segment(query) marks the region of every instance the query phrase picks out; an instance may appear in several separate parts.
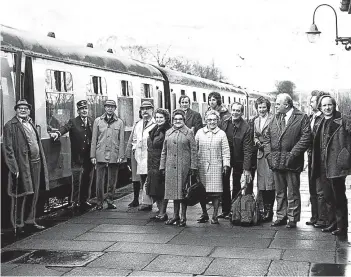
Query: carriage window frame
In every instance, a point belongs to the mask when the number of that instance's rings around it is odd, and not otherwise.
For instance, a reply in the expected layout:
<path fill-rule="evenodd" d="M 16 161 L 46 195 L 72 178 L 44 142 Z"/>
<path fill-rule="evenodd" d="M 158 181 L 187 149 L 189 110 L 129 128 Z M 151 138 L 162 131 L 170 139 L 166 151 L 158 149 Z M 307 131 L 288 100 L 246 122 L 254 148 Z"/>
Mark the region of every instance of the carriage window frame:
<path fill-rule="evenodd" d="M 74 91 L 73 87 L 74 81 L 72 73 L 68 71 L 63 71 L 52 69 L 47 69 L 45 72 L 46 79 L 45 80 L 45 89 L 46 111 L 46 117 L 47 131 L 50 132 L 57 131 L 61 127 L 65 125 L 74 114 Z"/>
<path fill-rule="evenodd" d="M 121 87 L 121 92 L 120 96 L 123 97 L 133 97 L 133 91 L 132 82 L 131 82 L 127 80 L 122 80 L 120 81 Z"/>
<path fill-rule="evenodd" d="M 185 90 L 181 89 L 181 95 L 185 95 Z"/>
<path fill-rule="evenodd" d="M 153 86 L 151 84 L 145 83 L 141 83 L 141 97 L 144 98 L 149 98 L 149 99 L 154 97 L 153 92 Z"/>
<path fill-rule="evenodd" d="M 193 91 L 193 102 L 197 102 L 197 95 L 196 91 Z"/>
<path fill-rule="evenodd" d="M 203 93 L 203 102 L 206 103 L 207 101 L 206 97 L 206 93 Z"/>
<path fill-rule="evenodd" d="M 86 86 L 85 96 L 88 103 L 89 116 L 90 116 L 94 119 L 99 116 L 101 116 L 104 112 L 104 108 L 103 104 L 108 98 L 107 90 L 108 91 L 107 85 L 106 78 L 102 76 L 90 75 L 89 76 L 89 80 Z M 91 107 L 94 105 L 95 109 L 91 111 Z M 95 108 L 99 108 L 98 110 Z"/>

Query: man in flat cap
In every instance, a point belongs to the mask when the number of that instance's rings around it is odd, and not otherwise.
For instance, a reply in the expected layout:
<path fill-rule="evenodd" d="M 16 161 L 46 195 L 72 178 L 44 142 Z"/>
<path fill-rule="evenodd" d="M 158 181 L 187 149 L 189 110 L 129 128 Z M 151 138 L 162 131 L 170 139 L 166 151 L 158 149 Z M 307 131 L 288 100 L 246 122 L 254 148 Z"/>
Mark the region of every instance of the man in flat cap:
<path fill-rule="evenodd" d="M 55 133 L 51 133 L 50 136 L 55 140 L 68 132 L 69 134 L 71 145 L 71 155 L 72 177 L 72 181 L 71 206 L 74 210 L 79 208 L 82 211 L 89 209 L 91 205 L 88 201 L 91 194 L 92 164 L 90 158 L 90 150 L 92 135 L 92 130 L 93 122 L 92 118 L 88 116 L 88 108 L 86 100 L 80 100 L 77 104 L 77 109 L 78 117 L 71 119 Z"/>
<path fill-rule="evenodd" d="M 153 104 L 149 101 L 143 101 L 140 108 L 142 119 L 135 124 L 132 140 L 132 146 L 131 148 L 135 158 L 137 165 L 136 173 L 140 175 L 141 183 L 143 186 L 147 177 L 147 140 L 150 132 L 156 124 L 153 115 L 154 108 Z M 152 210 L 153 201 L 151 197 L 147 195 L 145 190 L 143 190 L 142 200 L 142 204 L 139 210 L 146 211 Z M 136 197 L 135 198 L 139 196 L 139 193 L 136 193 L 136 190 L 139 191 L 140 187 L 134 187 Z M 132 157 L 130 152 L 126 155 L 129 160 Z M 135 199 L 132 201 L 135 202 L 139 200 Z"/>
<path fill-rule="evenodd" d="M 5 124 L 3 132 L 3 139 L 4 155 L 5 161 L 9 169 L 8 184 L 8 192 L 12 199 L 12 203 L 11 210 L 12 214 L 11 219 L 14 229 L 21 233 L 26 231 L 41 230 L 45 228 L 36 223 L 36 208 L 40 187 L 49 191 L 49 183 L 48 174 L 45 157 L 40 137 L 30 116 L 31 105 L 24 99 L 18 101 L 14 108 L 16 112 L 15 116 Z"/>
<path fill-rule="evenodd" d="M 124 158 L 125 151 L 124 140 L 125 124 L 115 113 L 117 106 L 115 100 L 106 100 L 105 105 L 104 103 L 105 113 L 101 116 L 96 118 L 94 122 L 91 146 L 90 157 L 93 164 L 96 165 L 97 173 L 96 187 L 97 189 L 97 210 L 101 210 L 103 208 L 104 196 L 105 175 L 108 174 L 107 186 L 108 188 L 108 195 L 106 200 L 108 205 L 107 209 L 116 209 L 116 207 L 113 203 L 113 197 L 116 186 L 118 176 L 119 166 Z"/>

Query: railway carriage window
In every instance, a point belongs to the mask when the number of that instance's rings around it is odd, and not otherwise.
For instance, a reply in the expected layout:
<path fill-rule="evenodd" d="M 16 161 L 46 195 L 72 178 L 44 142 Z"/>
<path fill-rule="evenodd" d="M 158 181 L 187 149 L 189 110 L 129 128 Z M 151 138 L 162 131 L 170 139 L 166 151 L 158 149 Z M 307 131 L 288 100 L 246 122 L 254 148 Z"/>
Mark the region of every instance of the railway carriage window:
<path fill-rule="evenodd" d="M 47 132 L 53 132 L 57 130 L 62 126 L 67 123 L 69 119 L 73 117 L 74 113 L 74 102 L 73 85 L 73 81 L 71 73 L 62 71 L 52 70 L 46 70 L 45 88 L 46 98 L 46 110 Z"/>
<path fill-rule="evenodd" d="M 230 105 L 231 101 L 230 96 L 228 96 L 228 102 Z"/>
<path fill-rule="evenodd" d="M 141 96 L 144 98 L 152 98 L 153 96 L 153 87 L 149 84 L 141 84 Z"/>
<path fill-rule="evenodd" d="M 225 103 L 224 98 L 224 96 L 222 96 L 222 103 L 224 104 Z"/>
<path fill-rule="evenodd" d="M 134 95 L 133 94 L 132 83 L 129 81 L 121 81 L 122 96 L 130 97 Z"/>
<path fill-rule="evenodd" d="M 196 91 L 193 91 L 193 101 L 196 102 L 197 102 L 197 98 Z"/>
<path fill-rule="evenodd" d="M 98 116 L 102 115 L 104 112 L 104 108 L 103 104 L 107 99 L 107 86 L 106 81 L 104 77 L 96 76 L 90 76 L 90 78 L 86 86 L 86 93 L 88 105 L 88 112 L 90 116 L 94 119 Z"/>
<path fill-rule="evenodd" d="M 207 101 L 206 97 L 206 93 L 203 93 L 203 102 L 206 103 Z"/>
<path fill-rule="evenodd" d="M 234 102 L 236 102 L 236 97 L 234 97 Z"/>
<path fill-rule="evenodd" d="M 185 95 L 185 90 L 181 90 L 181 95 Z"/>

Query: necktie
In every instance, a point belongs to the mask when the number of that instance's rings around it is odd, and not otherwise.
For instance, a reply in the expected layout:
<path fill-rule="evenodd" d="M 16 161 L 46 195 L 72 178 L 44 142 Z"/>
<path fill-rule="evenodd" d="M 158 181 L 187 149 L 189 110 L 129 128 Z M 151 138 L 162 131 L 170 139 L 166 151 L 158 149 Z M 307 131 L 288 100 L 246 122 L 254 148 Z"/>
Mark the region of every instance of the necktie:
<path fill-rule="evenodd" d="M 144 127 L 143 128 L 145 129 L 147 125 L 148 121 L 145 120 L 144 123 Z"/>
<path fill-rule="evenodd" d="M 281 117 L 281 123 L 280 121 L 281 126 L 281 130 L 284 130 L 286 125 L 285 120 L 285 118 L 286 114 L 282 114 Z"/>

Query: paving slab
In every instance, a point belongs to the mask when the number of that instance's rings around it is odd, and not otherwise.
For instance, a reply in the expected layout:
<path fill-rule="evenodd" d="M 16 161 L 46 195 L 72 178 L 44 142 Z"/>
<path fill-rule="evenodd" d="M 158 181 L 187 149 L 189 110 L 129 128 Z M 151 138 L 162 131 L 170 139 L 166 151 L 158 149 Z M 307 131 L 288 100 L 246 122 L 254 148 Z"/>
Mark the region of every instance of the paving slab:
<path fill-rule="evenodd" d="M 227 247 L 216 247 L 212 253 L 211 253 L 210 257 L 219 258 L 230 258 L 237 259 L 235 258 L 244 259 L 251 259 L 255 256 L 255 259 L 271 260 L 279 260 L 281 257 L 283 250 L 275 249 L 261 249 L 249 248 Z"/>
<path fill-rule="evenodd" d="M 171 226 L 165 226 L 167 225 L 159 226 L 143 226 L 125 225 L 103 224 L 102 224 L 90 230 L 90 232 L 102 232 L 115 233 L 144 234 L 173 234 L 175 235 L 181 232 L 183 230 L 180 228 L 175 228 Z"/>
<path fill-rule="evenodd" d="M 6 249 L 29 249 L 38 250 L 42 249 L 51 250 L 79 250 L 83 249 L 86 251 L 102 251 L 112 245 L 115 242 L 99 241 L 85 241 L 63 240 L 55 240 L 33 239 L 26 239 L 21 241 L 20 241 L 6 247 Z"/>
<path fill-rule="evenodd" d="M 5 272 L 3 276 L 61 276 L 66 272 L 70 270 L 72 269 L 70 268 L 61 269 L 63 268 L 57 268 L 47 267 L 43 265 L 29 265 L 25 264 L 16 267 L 10 270 Z"/>
<path fill-rule="evenodd" d="M 277 238 L 272 241 L 272 242 L 269 248 L 288 249 L 312 249 L 316 250 L 327 249 L 331 250 L 335 249 L 336 245 L 336 242 L 334 241 L 311 240 L 294 240 L 283 238 Z"/>
<path fill-rule="evenodd" d="M 191 277 L 195 275 L 191 274 L 177 273 L 164 272 L 148 271 L 142 270 L 144 271 L 134 271 L 129 275 L 127 276 L 166 276 L 176 276 Z M 201 275 L 196 275 L 199 276 Z"/>
<path fill-rule="evenodd" d="M 170 244 L 141 243 L 123 242 L 118 242 L 104 251 L 109 252 L 127 252 L 142 253 L 165 254 L 173 255 L 190 256 L 208 256 L 213 249 L 213 247 L 203 246 L 180 245 Z"/>
<path fill-rule="evenodd" d="M 189 234 L 207 236 L 217 236 L 238 237 L 244 237 L 265 238 L 272 238 L 275 236 L 276 232 L 275 230 L 264 230 L 260 229 L 242 228 L 223 228 L 219 231 L 218 229 L 211 228 L 211 226 L 207 226 L 204 228 L 184 228 L 182 234 Z"/>
<path fill-rule="evenodd" d="M 204 275 L 210 275 L 233 276 L 264 276 L 268 272 L 268 268 L 270 264 L 270 261 L 266 260 L 232 259 L 228 259 L 216 258 L 211 264 L 207 270 L 206 270 Z"/>
<path fill-rule="evenodd" d="M 351 248 L 338 248 L 336 251 L 336 257 L 335 262 L 338 264 L 351 264 Z"/>
<path fill-rule="evenodd" d="M 154 260 L 157 255 L 152 254 L 132 253 L 125 253 L 109 252 L 100 257 L 86 266 L 95 268 L 99 267 L 106 268 L 111 268 L 131 270 L 140 270 L 144 268 L 153 260 Z"/>
<path fill-rule="evenodd" d="M 33 252 L 18 259 L 10 263 L 21 264 L 38 264 L 50 266 L 67 267 L 71 267 L 84 266 L 99 257 L 104 254 L 101 252 L 75 251 L 57 251 L 39 250 Z"/>
<path fill-rule="evenodd" d="M 1 263 L 1 276 L 5 276 L 6 272 L 7 272 L 19 266 L 18 264 L 9 264 Z"/>
<path fill-rule="evenodd" d="M 114 219 L 112 218 L 119 219 L 136 219 L 149 220 L 150 216 L 150 214 L 149 213 L 139 212 L 116 212 L 109 210 L 107 211 L 93 211 L 89 213 L 87 213 L 81 216 L 83 218 L 101 218 L 101 217 L 105 218 L 109 218 Z"/>
<path fill-rule="evenodd" d="M 36 234 L 34 234 L 32 238 L 39 239 L 50 239 L 54 240 L 58 239 L 65 240 L 73 239 L 82 234 L 92 229 L 98 225 L 96 224 L 79 224 L 63 223 L 48 229 Z"/>
<path fill-rule="evenodd" d="M 162 233 L 158 234 L 140 234 L 118 233 L 105 233 L 89 232 L 80 236 L 75 239 L 77 241 L 83 240 L 84 241 L 88 240 L 91 241 L 106 241 L 115 242 L 119 241 L 138 242 L 164 243 L 166 243 L 172 239 L 175 235 L 175 234 L 167 234 Z"/>
<path fill-rule="evenodd" d="M 290 230 L 284 229 L 286 230 L 278 230 L 275 237 L 277 239 L 284 238 L 300 240 L 321 240 L 332 241 L 336 240 L 335 236 L 334 236 L 329 233 L 324 233 L 319 229 L 315 229 L 314 232 L 305 231 L 297 230 Z"/>
<path fill-rule="evenodd" d="M 131 270 L 122 270 L 110 268 L 109 269 L 101 268 L 94 268 L 88 267 L 90 268 L 84 267 L 78 267 L 74 268 L 70 271 L 64 274 L 63 276 L 117 276 L 130 276 Z"/>
<path fill-rule="evenodd" d="M 311 276 L 350 276 L 351 270 L 351 265 L 337 264 L 326 264 L 314 263 L 316 264 L 311 264 L 310 275 Z"/>
<path fill-rule="evenodd" d="M 168 243 L 173 244 L 197 245 L 214 246 L 228 246 L 237 247 L 260 248 L 267 248 L 271 242 L 271 239 L 254 238 L 240 237 L 238 238 L 234 237 L 212 236 L 207 236 L 205 237 L 200 235 L 186 234 L 181 233 L 174 238 Z"/>
<path fill-rule="evenodd" d="M 21 257 L 29 254 L 33 252 L 34 251 L 26 250 L 6 250 L 1 252 L 1 262 L 2 264 L 8 262 L 15 260 Z"/>
<path fill-rule="evenodd" d="M 320 250 L 322 249 L 316 250 L 293 249 L 289 249 L 285 250 L 283 255 L 282 260 L 293 261 L 302 261 L 314 263 L 335 263 L 335 250 L 331 251 L 326 251 L 326 249 Z"/>
<path fill-rule="evenodd" d="M 213 259 L 208 257 L 193 257 L 189 256 L 185 257 L 184 256 L 166 255 L 160 255 L 147 266 L 143 270 L 152 271 L 170 272 L 181 273 L 185 273 L 200 274 L 204 272 Z"/>
<path fill-rule="evenodd" d="M 141 225 L 146 225 L 149 221 L 145 219 L 140 219 L 120 218 L 106 218 L 102 217 L 96 218 L 92 218 L 76 217 L 71 219 L 67 222 L 78 224 L 76 223 L 93 224 L 99 225 L 102 224 L 107 224 L 126 225 L 138 225 L 143 226 Z"/>
<path fill-rule="evenodd" d="M 273 260 L 269 268 L 268 275 L 269 276 L 308 276 L 309 274 L 310 264 L 307 262 L 303 262 L 283 261 L 277 261 Z"/>

